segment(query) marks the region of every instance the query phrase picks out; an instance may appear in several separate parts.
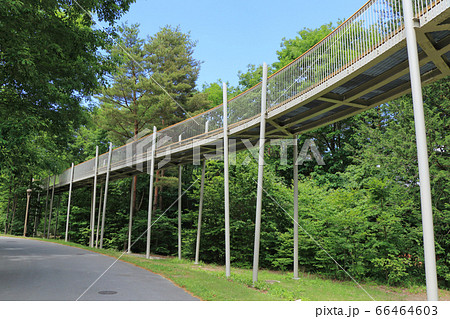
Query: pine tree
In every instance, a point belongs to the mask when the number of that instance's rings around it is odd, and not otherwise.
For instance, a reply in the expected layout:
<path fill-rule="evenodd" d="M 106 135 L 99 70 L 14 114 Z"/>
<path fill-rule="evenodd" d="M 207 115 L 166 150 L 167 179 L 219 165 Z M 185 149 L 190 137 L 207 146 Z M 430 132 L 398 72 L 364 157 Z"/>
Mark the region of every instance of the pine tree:
<path fill-rule="evenodd" d="M 111 58 L 117 62 L 117 67 L 114 73 L 110 74 L 111 81 L 109 85 L 103 89 L 99 97 L 100 103 L 100 110 L 97 121 L 100 126 L 109 131 L 110 138 L 115 142 L 121 144 L 136 136 L 146 128 L 150 130 L 156 125 L 159 129 L 177 122 L 191 116 L 190 113 L 202 108 L 207 104 L 206 99 L 194 98 L 195 86 L 200 67 L 200 61 L 193 58 L 193 50 L 196 44 L 190 38 L 189 34 L 182 33 L 180 29 L 167 26 L 163 28 L 156 34 L 143 41 L 139 36 L 139 24 L 130 25 L 123 25 L 119 28 L 120 37 L 110 51 Z"/>

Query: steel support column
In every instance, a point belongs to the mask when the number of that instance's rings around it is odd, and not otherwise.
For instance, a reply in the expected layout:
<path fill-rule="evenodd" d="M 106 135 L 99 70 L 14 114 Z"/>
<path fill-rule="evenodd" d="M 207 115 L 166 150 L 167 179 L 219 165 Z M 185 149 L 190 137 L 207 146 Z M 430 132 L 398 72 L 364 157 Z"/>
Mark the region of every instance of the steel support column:
<path fill-rule="evenodd" d="M 202 166 L 200 193 L 199 209 L 198 222 L 197 236 L 196 247 L 195 260 L 194 264 L 198 264 L 199 260 L 200 241 L 201 233 L 202 212 L 203 208 L 204 186 L 205 177 L 206 163 L 206 159 L 204 159 L 202 165 Z M 205 125 L 205 133 L 209 132 L 208 131 L 208 120 Z"/>
<path fill-rule="evenodd" d="M 65 230 L 65 242 L 69 241 L 68 240 L 69 222 L 70 217 L 70 213 L 71 197 L 73 180 L 74 168 L 74 163 L 72 163 L 70 179 L 69 188 L 68 204 L 67 209 L 66 227 Z"/>
<path fill-rule="evenodd" d="M 294 250 L 293 279 L 299 279 L 298 262 L 298 248 L 299 250 L 298 243 L 298 213 L 298 162 L 297 164 L 298 158 L 298 138 L 299 137 L 295 136 L 293 151 L 293 174 L 294 204 Z"/>
<path fill-rule="evenodd" d="M 105 224 L 105 220 L 107 201 L 108 190 L 110 171 L 111 166 L 112 150 L 112 143 L 110 143 L 109 148 L 106 177 L 105 183 L 104 194 L 103 209 L 101 225 L 100 240 L 99 248 L 103 248 L 104 228 Z"/>
<path fill-rule="evenodd" d="M 419 172 L 421 203 L 423 233 L 427 297 L 428 301 L 438 301 L 438 291 L 436 265 L 434 234 L 430 182 L 425 122 L 421 82 L 416 35 L 414 28 L 414 20 L 413 9 L 411 0 L 403 0 L 403 8 L 405 28 L 410 75 L 414 113 Z"/>
<path fill-rule="evenodd" d="M 259 144 L 258 175 L 257 188 L 257 198 L 256 209 L 255 228 L 254 249 L 253 272 L 253 283 L 255 283 L 258 279 L 259 256 L 260 242 L 261 217 L 262 205 L 263 180 L 264 168 L 264 155 L 265 137 L 266 115 L 266 108 L 267 86 L 267 65 L 265 62 L 263 65 L 262 92 L 261 101 L 260 133 Z"/>
<path fill-rule="evenodd" d="M 151 233 L 152 219 L 153 197 L 154 170 L 155 159 L 157 130 L 155 126 L 154 125 L 153 130 L 152 142 L 151 157 L 149 173 L 150 177 L 149 186 L 149 196 L 148 217 L 147 232 L 146 253 L 146 258 L 149 259 L 150 257 L 150 249 Z"/>
<path fill-rule="evenodd" d="M 47 231 L 47 236 L 46 238 L 48 239 L 50 234 L 51 222 L 52 213 L 53 207 L 54 196 L 55 188 L 56 179 L 56 175 L 54 175 L 52 189 L 51 201 L 50 202 L 49 215 Z"/>
<path fill-rule="evenodd" d="M 128 238 L 128 242 L 127 253 L 130 254 L 131 252 L 131 242 L 132 230 L 132 226 L 133 212 L 135 208 L 134 205 L 135 205 L 134 198 L 135 194 L 136 178 L 138 176 L 133 176 L 132 179 L 130 195 L 130 204 L 129 221 Z"/>
<path fill-rule="evenodd" d="M 230 260 L 230 228 L 229 205 L 229 147 L 228 132 L 228 128 L 227 93 L 227 87 L 226 83 L 223 83 L 223 122 L 224 158 L 224 198 L 225 236 L 225 259 L 226 277 L 230 277 L 231 273 Z"/>
<path fill-rule="evenodd" d="M 96 200 L 96 192 L 97 182 L 98 168 L 99 152 L 99 148 L 100 147 L 96 146 L 96 155 L 94 165 L 94 176 L 93 193 L 93 197 L 91 210 L 90 223 L 91 230 L 90 243 L 90 247 L 94 247 L 94 236 L 95 220 Z M 97 232 L 98 234 L 98 229 Z"/>
<path fill-rule="evenodd" d="M 182 243 L 181 236 L 181 229 L 182 215 L 181 217 L 182 204 L 181 200 L 182 194 L 182 166 L 180 163 L 179 168 L 178 191 L 178 259 L 181 259 L 181 247 Z M 179 141 L 181 142 L 181 134 L 179 137 Z"/>

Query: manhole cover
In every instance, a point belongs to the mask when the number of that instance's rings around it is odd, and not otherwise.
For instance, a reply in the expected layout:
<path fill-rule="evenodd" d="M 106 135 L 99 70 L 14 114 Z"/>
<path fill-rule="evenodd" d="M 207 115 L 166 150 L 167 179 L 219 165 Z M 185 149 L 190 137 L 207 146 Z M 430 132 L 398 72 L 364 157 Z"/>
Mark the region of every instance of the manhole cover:
<path fill-rule="evenodd" d="M 110 295 L 117 294 L 117 291 L 100 291 L 97 293 L 104 295 Z"/>

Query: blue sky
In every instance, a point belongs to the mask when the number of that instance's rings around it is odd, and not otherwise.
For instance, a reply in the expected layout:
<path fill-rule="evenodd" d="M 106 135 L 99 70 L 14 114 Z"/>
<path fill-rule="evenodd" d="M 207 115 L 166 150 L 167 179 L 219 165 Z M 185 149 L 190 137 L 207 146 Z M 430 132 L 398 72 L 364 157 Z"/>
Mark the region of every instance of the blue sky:
<path fill-rule="evenodd" d="M 141 32 L 140 36 L 145 38 L 158 32 L 160 28 L 166 25 L 179 26 L 183 32 L 190 32 L 193 40 L 197 41 L 194 57 L 203 62 L 197 84 L 199 88 L 204 83 L 214 82 L 219 78 L 224 81 L 229 81 L 231 85 L 238 85 L 238 70 L 247 71 L 247 64 L 261 64 L 265 62 L 271 64 L 277 60 L 276 51 L 280 49 L 283 36 L 288 39 L 295 37 L 298 31 L 304 28 L 315 28 L 327 23 L 350 17 L 354 13 L 364 4 L 367 0 L 320 0 L 316 1 L 294 0 L 271 1 L 265 0 L 228 0 L 224 1 L 202 0 L 137 0 L 131 7 L 130 11 L 122 18 L 120 22 L 139 23 Z"/>

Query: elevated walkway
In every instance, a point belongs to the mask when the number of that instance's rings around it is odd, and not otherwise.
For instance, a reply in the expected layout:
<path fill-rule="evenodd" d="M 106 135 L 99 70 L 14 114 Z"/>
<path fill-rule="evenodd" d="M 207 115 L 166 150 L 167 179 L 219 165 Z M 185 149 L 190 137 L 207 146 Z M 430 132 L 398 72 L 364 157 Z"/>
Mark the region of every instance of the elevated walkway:
<path fill-rule="evenodd" d="M 368 2 L 358 11 L 318 44 L 287 66 L 268 78 L 267 95 L 266 138 L 282 138 L 291 137 L 352 116 L 401 96 L 410 91 L 409 70 L 403 19 L 400 0 L 386 1 L 374 0 Z M 223 138 L 223 104 L 211 110 L 159 131 L 155 157 L 156 163 L 167 161 L 167 166 L 193 162 L 194 149 L 199 150 L 202 159 L 206 153 L 216 152 L 216 146 Z M 416 27 L 422 83 L 426 84 L 450 75 L 450 0 L 436 0 L 432 1 L 414 0 Z M 244 148 L 241 139 L 248 139 L 254 144 L 259 138 L 262 83 L 228 101 L 228 112 L 229 138 L 237 138 L 236 152 Z M 148 135 L 138 141 L 113 150 L 110 174 L 110 181 L 147 172 L 147 163 L 150 157 L 152 136 Z M 74 167 L 73 188 L 93 185 L 95 158 Z M 71 168 L 56 177 L 55 192 L 68 191 Z M 99 155 L 98 182 L 105 179 L 108 154 Z M 210 130 L 205 133 L 206 122 Z"/>

